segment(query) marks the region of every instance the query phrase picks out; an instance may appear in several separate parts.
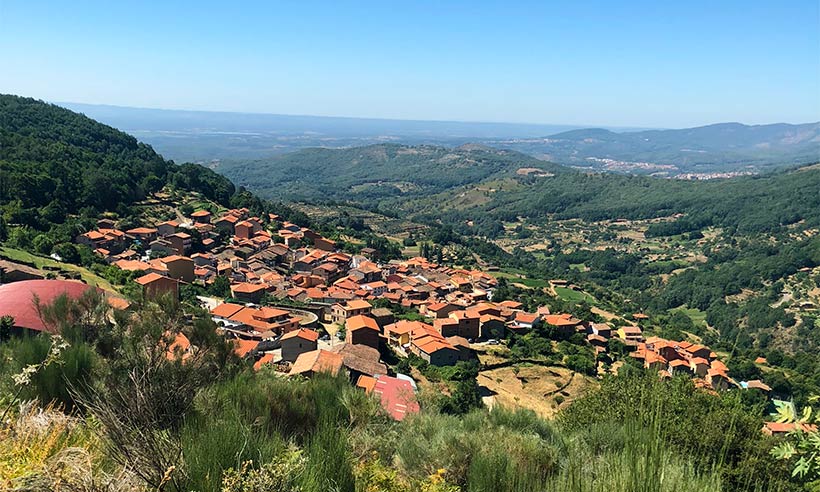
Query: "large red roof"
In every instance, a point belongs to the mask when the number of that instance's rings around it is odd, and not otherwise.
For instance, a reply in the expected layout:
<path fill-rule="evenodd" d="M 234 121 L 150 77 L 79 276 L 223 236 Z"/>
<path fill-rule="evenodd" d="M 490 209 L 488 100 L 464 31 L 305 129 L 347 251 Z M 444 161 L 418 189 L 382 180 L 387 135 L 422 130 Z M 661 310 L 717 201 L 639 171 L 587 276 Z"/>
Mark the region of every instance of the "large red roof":
<path fill-rule="evenodd" d="M 403 420 L 408 413 L 418 413 L 420 409 L 418 402 L 415 396 L 414 389 L 409 381 L 403 380 L 388 376 L 383 375 L 378 377 L 373 392 L 379 396 L 381 401 L 382 407 L 396 420 Z"/>
<path fill-rule="evenodd" d="M 0 285 L 0 316 L 10 315 L 15 319 L 15 326 L 40 331 L 47 330 L 39 316 L 34 304 L 34 295 L 38 297 L 41 304 L 49 304 L 60 295 L 64 294 L 73 299 L 81 297 L 84 292 L 93 287 L 80 282 L 64 280 L 29 280 Z"/>

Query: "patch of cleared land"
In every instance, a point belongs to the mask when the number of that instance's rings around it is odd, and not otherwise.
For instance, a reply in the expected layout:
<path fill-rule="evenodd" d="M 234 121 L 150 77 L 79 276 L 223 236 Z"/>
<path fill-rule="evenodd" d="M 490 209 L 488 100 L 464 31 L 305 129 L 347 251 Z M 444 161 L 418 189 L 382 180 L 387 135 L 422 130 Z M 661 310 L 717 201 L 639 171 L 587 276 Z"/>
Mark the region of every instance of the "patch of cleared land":
<path fill-rule="evenodd" d="M 540 366 L 521 364 L 516 374 L 514 367 L 505 367 L 481 372 L 478 377 L 478 383 L 493 405 L 499 405 L 509 408 L 519 408 L 528 409 L 545 418 L 552 418 L 560 410 L 564 408 L 595 385 L 594 381 L 582 375 L 565 368 Z"/>
<path fill-rule="evenodd" d="M 589 303 L 594 303 L 595 299 L 590 295 L 584 292 L 575 290 L 569 288 L 563 287 L 555 287 L 554 290 L 557 296 L 567 301 L 574 302 L 580 302 L 585 301 Z"/>
<path fill-rule="evenodd" d="M 676 308 L 669 311 L 672 312 L 679 311 L 687 315 L 692 321 L 696 325 L 703 326 L 707 326 L 706 319 L 706 313 L 695 308 Z"/>

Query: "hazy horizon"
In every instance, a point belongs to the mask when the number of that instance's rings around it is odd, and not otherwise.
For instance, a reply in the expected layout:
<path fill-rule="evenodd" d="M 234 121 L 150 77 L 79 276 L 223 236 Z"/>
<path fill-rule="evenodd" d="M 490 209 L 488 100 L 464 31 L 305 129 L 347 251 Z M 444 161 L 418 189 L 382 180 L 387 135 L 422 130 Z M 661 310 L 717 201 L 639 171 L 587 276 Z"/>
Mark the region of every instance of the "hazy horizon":
<path fill-rule="evenodd" d="M 416 119 L 381 117 L 317 114 L 291 113 L 281 113 L 254 111 L 238 111 L 180 108 L 131 106 L 118 104 L 90 103 L 71 101 L 46 101 L 46 102 L 71 109 L 85 107 L 91 107 L 146 111 L 189 113 L 203 113 L 233 115 L 289 117 L 301 118 L 365 120 L 394 122 L 433 123 L 448 123 L 484 125 L 499 125 L 545 127 L 570 127 L 576 129 L 606 129 L 611 131 L 622 132 L 650 130 L 676 130 L 726 124 L 738 123 L 747 126 L 763 126 L 783 124 L 790 125 L 802 125 L 820 123 L 820 119 L 808 121 L 774 121 L 759 123 L 750 123 L 737 120 L 727 120 L 710 122 L 693 126 L 679 127 L 624 126 L 591 123 L 587 124 L 565 124 L 560 122 L 504 121 L 441 119 Z M 41 98 L 20 94 L 25 97 Z"/>
<path fill-rule="evenodd" d="M 638 0 L 623 4 L 596 1 L 565 3 L 520 2 L 514 5 L 499 2 L 382 4 L 378 2 L 281 4 L 253 1 L 237 5 L 206 1 L 195 4 L 147 2 L 136 3 L 33 1 L 23 3 L 5 2 L 0 5 L 0 48 L 4 53 L 4 69 L 0 74 L 0 91 L 54 101 L 177 110 L 342 117 L 420 121 L 501 122 L 587 127 L 684 128 L 731 121 L 753 124 L 820 121 L 820 6 L 813 0 L 779 3 L 746 1 L 666 3 Z"/>

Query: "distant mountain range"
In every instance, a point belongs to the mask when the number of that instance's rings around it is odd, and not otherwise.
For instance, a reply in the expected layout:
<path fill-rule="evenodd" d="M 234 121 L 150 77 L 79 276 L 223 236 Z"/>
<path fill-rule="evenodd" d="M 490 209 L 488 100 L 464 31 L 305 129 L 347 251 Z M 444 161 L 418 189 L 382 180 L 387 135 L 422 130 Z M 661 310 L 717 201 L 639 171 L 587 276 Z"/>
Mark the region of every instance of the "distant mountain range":
<path fill-rule="evenodd" d="M 549 125 L 398 120 L 148 109 L 69 103 L 58 104 L 123 130 L 150 144 L 166 157 L 178 161 L 206 162 L 214 160 L 259 159 L 312 147 L 345 148 L 385 143 L 455 147 L 470 143 L 517 151 L 560 164 L 606 171 L 674 177 L 705 178 L 758 173 L 765 170 L 816 161 L 820 158 L 820 123 L 755 125 L 725 123 L 687 129 L 667 130 L 580 128 L 567 125 Z"/>
<path fill-rule="evenodd" d="M 751 126 L 738 123 L 724 123 L 694 128 L 674 130 L 650 130 L 630 132 L 615 132 L 604 129 L 589 129 L 573 130 L 537 139 L 513 139 L 484 142 L 494 146 L 511 149 L 563 164 L 605 170 L 671 176 L 690 173 L 701 174 L 756 172 L 771 168 L 815 161 L 820 157 L 820 123 L 755 125 Z"/>

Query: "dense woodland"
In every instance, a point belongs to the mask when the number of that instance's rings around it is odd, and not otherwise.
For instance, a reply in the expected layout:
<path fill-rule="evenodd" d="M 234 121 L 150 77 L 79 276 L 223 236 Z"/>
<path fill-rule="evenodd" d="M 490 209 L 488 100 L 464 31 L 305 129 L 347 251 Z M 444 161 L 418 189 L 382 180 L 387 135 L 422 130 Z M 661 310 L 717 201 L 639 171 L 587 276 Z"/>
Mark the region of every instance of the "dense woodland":
<path fill-rule="evenodd" d="M 0 209 L 5 223 L 23 226 L 39 232 L 52 232 L 57 243 L 69 242 L 76 234 L 85 230 L 79 221 L 96 217 L 103 212 L 115 212 L 126 217 L 130 212 L 129 207 L 170 184 L 184 190 L 200 192 L 209 199 L 228 205 L 236 190 L 232 183 L 220 175 L 199 165 L 189 164 L 178 166 L 155 153 L 150 147 L 130 136 L 71 111 L 31 99 L 0 94 Z"/>
<path fill-rule="evenodd" d="M 478 146 L 465 146 L 452 149 L 434 146 L 407 146 L 395 144 L 383 144 L 347 149 L 309 149 L 256 161 L 223 161 L 216 169 L 230 178 L 236 183 L 248 187 L 263 196 L 289 200 L 323 201 L 327 200 L 352 201 L 367 205 L 375 205 L 369 202 L 393 198 L 422 197 L 482 181 L 490 177 L 513 175 L 519 167 L 533 167 L 553 171 L 561 167 L 516 152 L 499 150 Z"/>
<path fill-rule="evenodd" d="M 492 225 L 525 217 L 536 223 L 547 220 L 578 218 L 588 221 L 624 219 L 643 219 L 685 214 L 683 219 L 654 227 L 649 234 L 671 235 L 700 230 L 709 226 L 725 227 L 728 233 L 748 234 L 778 231 L 783 227 L 803 221 L 806 227 L 820 225 L 820 168 L 815 167 L 794 171 L 783 171 L 768 175 L 721 180 L 691 181 L 608 174 L 573 172 L 560 173 L 553 177 L 521 179 L 520 186 L 494 192 L 488 202 L 471 207 L 464 207 L 445 211 L 442 220 L 453 225 L 472 220 L 489 226 L 472 232 L 490 237 L 495 229 Z M 441 196 L 423 202 L 415 201 L 407 206 L 408 212 L 425 217 L 433 215 L 432 203 Z"/>

